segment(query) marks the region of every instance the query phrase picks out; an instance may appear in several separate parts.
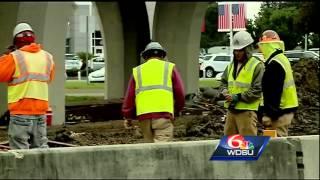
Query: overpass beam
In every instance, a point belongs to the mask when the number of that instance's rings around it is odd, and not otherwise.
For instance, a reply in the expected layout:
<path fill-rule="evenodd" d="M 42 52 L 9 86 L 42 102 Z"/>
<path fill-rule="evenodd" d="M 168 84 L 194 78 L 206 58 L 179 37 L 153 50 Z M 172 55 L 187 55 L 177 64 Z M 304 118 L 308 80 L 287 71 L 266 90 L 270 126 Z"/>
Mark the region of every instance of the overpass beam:
<path fill-rule="evenodd" d="M 156 2 L 153 26 L 153 39 L 160 42 L 168 51 L 168 60 L 176 63 L 177 67 L 180 72 L 185 85 L 186 93 L 196 92 L 198 88 L 199 73 L 198 56 L 199 56 L 201 32 L 201 24 L 209 2 Z"/>

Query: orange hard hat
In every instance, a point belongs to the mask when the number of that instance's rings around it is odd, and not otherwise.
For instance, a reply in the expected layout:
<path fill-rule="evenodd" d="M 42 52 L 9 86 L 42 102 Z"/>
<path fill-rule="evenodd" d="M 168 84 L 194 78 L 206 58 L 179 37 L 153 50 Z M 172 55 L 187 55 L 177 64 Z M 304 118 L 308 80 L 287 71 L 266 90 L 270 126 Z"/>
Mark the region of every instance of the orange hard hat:
<path fill-rule="evenodd" d="M 263 42 L 274 41 L 280 41 L 280 38 L 278 34 L 273 30 L 267 30 L 263 32 L 261 38 L 260 36 L 259 42 Z"/>

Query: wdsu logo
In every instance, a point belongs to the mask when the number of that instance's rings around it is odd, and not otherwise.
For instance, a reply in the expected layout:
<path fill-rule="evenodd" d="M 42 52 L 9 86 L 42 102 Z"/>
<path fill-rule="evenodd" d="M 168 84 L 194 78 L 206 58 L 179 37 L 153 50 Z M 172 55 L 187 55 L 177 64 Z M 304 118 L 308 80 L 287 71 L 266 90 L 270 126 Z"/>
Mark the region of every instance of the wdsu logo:
<path fill-rule="evenodd" d="M 249 136 L 233 135 L 231 136 L 223 136 L 220 142 L 212 156 L 210 160 L 256 160 L 259 158 L 268 142 L 270 138 L 270 136 Z"/>

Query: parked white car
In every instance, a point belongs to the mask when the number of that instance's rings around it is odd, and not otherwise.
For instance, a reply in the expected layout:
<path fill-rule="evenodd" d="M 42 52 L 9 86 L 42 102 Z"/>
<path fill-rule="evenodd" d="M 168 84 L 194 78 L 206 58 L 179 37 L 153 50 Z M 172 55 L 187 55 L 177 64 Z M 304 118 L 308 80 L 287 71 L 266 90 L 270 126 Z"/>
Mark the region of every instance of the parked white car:
<path fill-rule="evenodd" d="M 65 70 L 80 70 L 81 66 L 82 66 L 82 62 L 78 56 L 71 54 L 65 54 Z"/>
<path fill-rule="evenodd" d="M 318 54 L 319 56 L 319 48 L 311 48 L 309 49 L 308 50 L 308 51 L 312 51 Z"/>
<path fill-rule="evenodd" d="M 95 57 L 89 60 L 88 61 L 89 68 L 94 71 L 100 69 L 105 66 L 105 62 L 104 58 L 100 57 Z"/>
<path fill-rule="evenodd" d="M 102 68 L 93 72 L 89 73 L 88 78 L 88 80 L 90 83 L 95 82 L 104 82 L 105 80 L 105 67 Z"/>
<path fill-rule="evenodd" d="M 222 53 L 220 54 L 206 54 L 208 55 L 204 56 L 203 61 L 200 66 L 200 78 L 204 77 L 207 78 L 214 78 L 219 72 L 223 72 L 228 65 L 232 61 L 233 55 Z"/>

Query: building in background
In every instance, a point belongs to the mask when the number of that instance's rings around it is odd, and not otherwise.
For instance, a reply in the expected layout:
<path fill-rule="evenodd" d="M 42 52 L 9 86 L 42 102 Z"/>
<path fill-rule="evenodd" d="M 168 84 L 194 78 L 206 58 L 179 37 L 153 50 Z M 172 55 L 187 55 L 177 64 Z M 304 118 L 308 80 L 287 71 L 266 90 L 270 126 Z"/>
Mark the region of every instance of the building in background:
<path fill-rule="evenodd" d="M 102 35 L 101 31 L 100 20 L 95 8 L 94 9 L 91 2 L 86 4 L 77 4 L 74 11 L 73 16 L 71 16 L 69 20 L 67 29 L 66 46 L 66 54 L 75 54 L 79 52 L 88 52 L 96 56 L 105 57 L 105 52 L 104 52 Z"/>
<path fill-rule="evenodd" d="M 96 10 L 93 6 L 91 2 L 75 2 L 75 7 L 74 11 L 73 16 L 71 16 L 68 23 L 68 27 L 66 41 L 66 54 L 75 54 L 79 52 L 88 52 L 96 56 L 106 57 L 106 53 L 104 51 L 102 34 L 101 32 L 100 19 Z M 148 15 L 150 32 L 150 36 L 152 37 L 152 28 L 154 11 L 156 2 L 146 2 L 147 11 Z M 87 21 L 87 16 L 88 17 L 88 24 Z M 86 44 L 88 39 L 88 45 Z M 88 28 L 88 33 L 86 32 Z"/>

